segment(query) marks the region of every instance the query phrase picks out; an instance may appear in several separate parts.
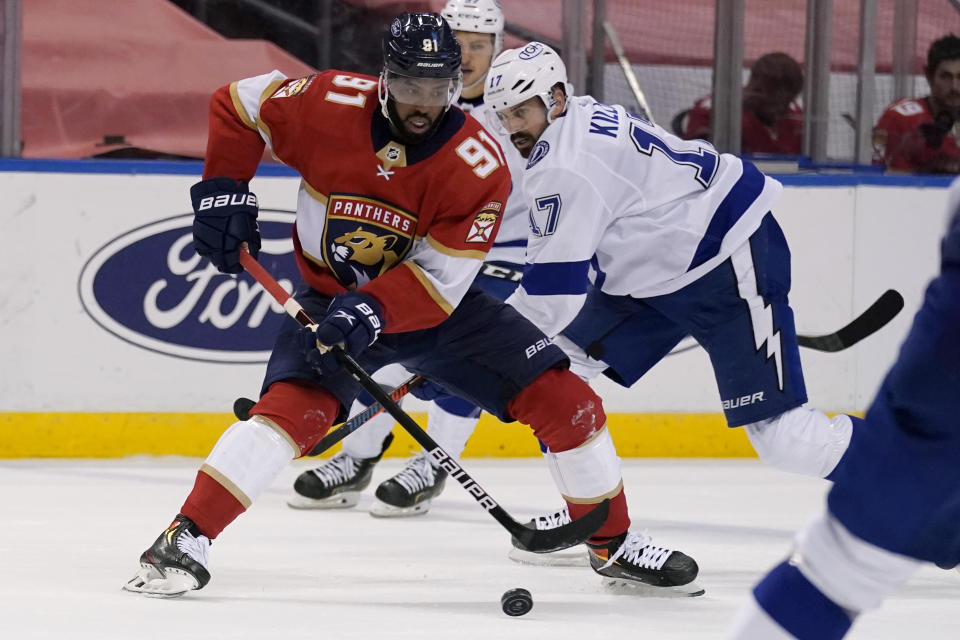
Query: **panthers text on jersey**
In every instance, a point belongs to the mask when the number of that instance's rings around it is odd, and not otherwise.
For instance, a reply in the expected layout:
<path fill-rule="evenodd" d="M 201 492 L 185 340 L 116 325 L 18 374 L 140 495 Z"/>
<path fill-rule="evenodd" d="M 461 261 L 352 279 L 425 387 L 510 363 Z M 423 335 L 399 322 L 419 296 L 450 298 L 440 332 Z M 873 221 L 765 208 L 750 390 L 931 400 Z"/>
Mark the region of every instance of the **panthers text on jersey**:
<path fill-rule="evenodd" d="M 596 285 L 608 294 L 641 298 L 670 293 L 688 285 L 727 259 L 753 233 L 782 190 L 781 184 L 735 156 L 719 153 L 703 140 L 686 141 L 645 120 L 630 115 L 620 106 L 600 103 L 589 97 L 571 97 L 565 114 L 552 122 L 530 152 L 524 178 L 531 228 L 524 279 L 508 301 L 550 336 L 558 334 L 575 316 L 585 301 L 591 265 L 596 271 Z"/>
<path fill-rule="evenodd" d="M 404 145 L 394 140 L 377 98 L 377 78 L 331 70 L 306 78 L 288 79 L 278 71 L 232 83 L 217 90 L 212 100 L 210 135 L 203 177 L 226 176 L 241 180 L 252 179 L 266 142 L 274 156 L 297 171 L 302 177 L 293 236 L 296 259 L 303 278 L 311 287 L 330 296 L 355 287 L 377 299 L 383 306 L 386 332 L 405 332 L 433 326 L 447 318 L 470 286 L 494 240 L 510 187 L 509 173 L 500 146 L 478 122 L 452 106 L 433 135 L 419 145 Z"/>

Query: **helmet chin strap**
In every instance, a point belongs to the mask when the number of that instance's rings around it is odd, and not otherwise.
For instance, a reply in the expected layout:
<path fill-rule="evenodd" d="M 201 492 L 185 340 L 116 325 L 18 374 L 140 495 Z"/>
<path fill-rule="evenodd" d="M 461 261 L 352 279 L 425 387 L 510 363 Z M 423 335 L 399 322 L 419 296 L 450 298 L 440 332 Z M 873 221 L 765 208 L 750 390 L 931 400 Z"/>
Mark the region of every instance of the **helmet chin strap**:
<path fill-rule="evenodd" d="M 482 84 L 486 79 L 488 75 L 489 71 L 489 66 L 488 70 L 479 78 L 474 82 L 468 85 L 463 86 L 461 90 L 461 95 L 465 91 L 469 91 Z"/>

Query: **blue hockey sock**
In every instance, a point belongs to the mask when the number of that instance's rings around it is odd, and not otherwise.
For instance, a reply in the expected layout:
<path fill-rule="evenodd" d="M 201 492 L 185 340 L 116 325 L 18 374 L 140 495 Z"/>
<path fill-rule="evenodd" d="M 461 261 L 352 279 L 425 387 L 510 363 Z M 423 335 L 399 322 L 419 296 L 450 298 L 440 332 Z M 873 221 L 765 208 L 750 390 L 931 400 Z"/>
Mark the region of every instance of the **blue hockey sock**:
<path fill-rule="evenodd" d="M 847 633 L 853 622 L 848 612 L 829 599 L 804 577 L 798 568 L 785 561 L 771 570 L 753 590 L 753 595 L 760 606 L 785 630 L 799 640 L 840 640 Z"/>
<path fill-rule="evenodd" d="M 826 480 L 834 481 L 838 472 L 848 458 L 848 453 L 852 445 L 854 438 L 857 438 L 863 427 L 864 419 L 859 417 L 847 414 L 853 424 L 850 442 L 847 447 L 847 451 L 843 455 L 835 467 L 825 478 Z"/>

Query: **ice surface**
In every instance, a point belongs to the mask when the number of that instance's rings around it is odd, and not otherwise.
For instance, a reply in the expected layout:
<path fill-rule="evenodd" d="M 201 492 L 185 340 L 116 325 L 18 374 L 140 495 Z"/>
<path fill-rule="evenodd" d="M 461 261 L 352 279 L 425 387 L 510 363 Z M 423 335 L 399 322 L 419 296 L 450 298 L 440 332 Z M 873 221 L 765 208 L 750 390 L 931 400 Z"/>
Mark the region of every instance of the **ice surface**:
<path fill-rule="evenodd" d="M 827 483 L 765 469 L 758 461 L 625 460 L 625 484 L 635 528 L 647 528 L 657 542 L 683 550 L 699 561 L 705 597 L 681 599 L 638 598 L 606 592 L 599 577 L 586 568 L 546 568 L 519 565 L 507 560 L 508 534 L 453 482 L 425 517 L 391 520 L 372 519 L 367 513 L 373 486 L 357 508 L 343 511 L 294 511 L 283 503 L 297 474 L 308 467 L 302 462 L 290 466 L 252 508 L 222 534 L 211 548 L 212 582 L 204 589 L 173 600 L 148 599 L 119 589 L 138 567 L 138 557 L 175 515 L 192 484 L 199 459 L 141 458 L 116 461 L 0 461 L 0 638 L 112 639 L 311 638 L 338 640 L 357 638 L 569 639 L 630 638 L 690 640 L 721 637 L 755 579 L 787 553 L 792 532 L 820 508 Z M 960 574 L 927 567 L 881 609 L 859 619 L 850 639 L 960 638 Z M 467 460 L 465 467 L 518 521 L 561 504 L 540 460 Z M 531 590 L 535 608 L 526 616 L 511 619 L 500 611 L 500 594 L 515 586 Z M 403 461 L 387 459 L 375 471 L 375 484 L 400 469 Z"/>

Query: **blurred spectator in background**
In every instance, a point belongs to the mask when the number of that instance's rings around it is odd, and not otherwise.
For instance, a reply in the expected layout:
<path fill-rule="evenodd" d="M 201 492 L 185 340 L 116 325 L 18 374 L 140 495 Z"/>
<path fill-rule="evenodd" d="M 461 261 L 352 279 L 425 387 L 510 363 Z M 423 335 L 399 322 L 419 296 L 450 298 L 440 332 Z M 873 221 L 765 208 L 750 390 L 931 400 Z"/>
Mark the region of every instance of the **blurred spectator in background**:
<path fill-rule="evenodd" d="M 803 73 L 800 64 L 786 53 L 774 52 L 762 56 L 753 64 L 748 82 L 743 91 L 743 103 L 741 153 L 748 154 L 768 153 L 797 155 L 801 153 L 803 111 L 797 99 L 803 87 Z M 698 100 L 687 113 L 685 126 L 683 122 L 683 112 L 674 119 L 673 127 L 676 133 L 688 139 L 697 138 L 710 140 L 711 112 L 710 95 Z"/>
<path fill-rule="evenodd" d="M 902 99 L 894 102 L 882 114 L 874 130 L 875 162 L 894 170 L 934 173 L 960 173 L 960 127 L 957 123 L 960 118 L 960 38 L 951 34 L 933 42 L 928 51 L 927 65 L 924 70 L 931 92 L 927 97 L 916 99 Z"/>

